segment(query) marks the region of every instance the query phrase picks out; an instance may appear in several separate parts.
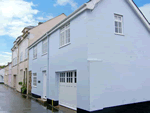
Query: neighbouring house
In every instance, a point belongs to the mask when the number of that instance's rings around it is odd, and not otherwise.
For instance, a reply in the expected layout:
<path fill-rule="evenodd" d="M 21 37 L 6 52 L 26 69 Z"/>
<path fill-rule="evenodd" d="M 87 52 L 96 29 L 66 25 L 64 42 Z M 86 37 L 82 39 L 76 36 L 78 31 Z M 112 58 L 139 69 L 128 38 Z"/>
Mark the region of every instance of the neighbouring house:
<path fill-rule="evenodd" d="M 11 50 L 12 52 L 12 77 L 11 82 L 12 88 L 16 89 L 17 87 L 16 88 L 17 84 L 17 80 L 18 74 L 17 75 L 18 68 L 17 63 L 18 65 L 18 56 L 19 50 L 18 49 L 18 45 L 19 39 L 20 41 L 22 36 L 21 36 L 17 37 L 18 38 L 14 41 L 13 45 L 14 43 L 14 45 Z"/>
<path fill-rule="evenodd" d="M 46 33 L 38 40 L 29 46 L 29 71 L 32 71 L 32 92 L 33 96 L 47 99 L 48 103 L 56 105 L 61 105 L 78 111 L 76 113 L 123 113 L 121 112 L 127 113 L 132 112 L 136 113 L 142 111 L 146 112 L 149 110 L 150 102 L 150 94 L 149 90 L 150 84 L 150 79 L 149 75 L 150 71 L 150 56 L 149 52 L 150 44 L 150 24 L 132 0 L 91 0 L 79 8 L 74 12 Z"/>
<path fill-rule="evenodd" d="M 28 48 L 27 50 L 28 46 L 28 43 L 29 35 L 28 31 L 34 28 L 33 26 L 27 26 L 29 27 L 25 27 L 22 31 L 23 35 L 22 35 L 20 40 L 18 42 L 18 58 L 17 71 L 18 69 L 17 73 L 18 77 L 17 75 L 17 85 L 16 83 L 17 89 L 16 87 L 17 91 L 21 92 L 21 89 L 22 85 L 26 85 L 27 87 L 27 82 L 28 66 Z M 19 84 L 20 81 L 22 84 Z"/>
<path fill-rule="evenodd" d="M 4 84 L 8 86 L 8 82 L 9 74 L 9 68 L 8 63 L 5 68 L 3 69 L 5 69 L 4 74 Z"/>
<path fill-rule="evenodd" d="M 43 84 L 41 80 L 42 80 L 42 76 L 43 73 L 40 71 L 43 70 L 46 77 L 47 63 L 47 52 L 46 54 L 47 46 L 47 40 L 43 41 L 41 42 L 40 38 L 42 36 L 52 28 L 60 22 L 66 18 L 66 15 L 64 14 L 62 14 L 58 16 L 47 21 L 43 23 L 39 23 L 39 25 L 28 31 L 29 33 L 29 46 L 33 44 L 34 44 L 35 41 L 40 41 L 41 43 L 37 45 L 38 46 L 34 46 L 34 53 L 30 54 L 33 56 L 31 61 L 29 65 L 29 72 L 27 89 L 27 93 L 31 94 L 32 91 L 32 95 L 36 94 L 41 95 L 43 91 L 42 88 L 43 90 L 42 84 Z M 38 83 L 40 84 L 40 88 L 38 87 L 36 88 L 37 83 L 36 82 L 37 78 L 36 80 L 36 75 L 37 73 L 40 77 L 41 76 L 39 79 Z M 43 54 L 38 54 L 41 53 Z M 32 84 L 31 82 L 32 80 Z"/>
<path fill-rule="evenodd" d="M 19 36 L 14 42 L 14 45 L 11 50 L 12 50 L 12 77 L 11 83 L 13 88 L 14 88 L 18 91 L 21 92 L 21 88 L 23 84 L 27 84 L 27 80 L 28 64 L 28 49 L 27 51 L 28 45 L 28 31 L 33 28 L 35 27 L 33 26 L 29 26 L 25 27 L 22 31 L 23 35 Z M 22 85 L 20 84 L 18 83 L 22 83 Z"/>
<path fill-rule="evenodd" d="M 8 65 L 8 86 L 12 87 L 11 82 L 12 76 L 11 71 L 12 73 L 12 62 L 9 62 Z"/>
<path fill-rule="evenodd" d="M 5 69 L 0 69 L 0 84 L 4 84 L 4 73 Z"/>

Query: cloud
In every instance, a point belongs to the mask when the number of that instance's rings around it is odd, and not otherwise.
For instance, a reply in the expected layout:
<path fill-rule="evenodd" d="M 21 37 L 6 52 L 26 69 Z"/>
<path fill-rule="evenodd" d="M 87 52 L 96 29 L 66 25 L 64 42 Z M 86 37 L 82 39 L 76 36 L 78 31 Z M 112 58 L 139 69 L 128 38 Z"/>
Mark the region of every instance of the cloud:
<path fill-rule="evenodd" d="M 13 53 L 7 52 L 2 52 L 8 55 L 11 55 Z"/>
<path fill-rule="evenodd" d="M 140 9 L 143 13 L 149 22 L 150 22 L 150 3 L 148 4 L 143 5 L 145 6 L 139 7 Z"/>
<path fill-rule="evenodd" d="M 0 0 L 0 26 L 1 24 L 0 29 L 0 36 L 4 35 L 8 35 L 8 36 L 16 38 L 20 35 L 23 28 L 30 25 L 36 25 L 38 23 L 36 19 L 35 21 L 34 15 L 36 15 L 39 11 L 36 9 L 34 9 L 32 8 L 36 6 L 31 2 L 27 2 L 23 0 Z"/>
<path fill-rule="evenodd" d="M 57 4 L 54 4 L 55 7 L 59 5 L 62 6 L 64 6 L 68 4 L 71 5 L 72 9 L 73 10 L 77 9 L 77 5 L 79 5 L 75 2 L 73 1 L 75 0 L 57 0 L 56 3 Z"/>
<path fill-rule="evenodd" d="M 37 18 L 37 20 L 44 21 L 46 21 L 50 19 L 55 18 L 51 15 L 45 17 L 41 17 L 43 16 Z"/>
<path fill-rule="evenodd" d="M 10 63 L 11 61 L 11 56 L 10 55 L 6 55 L 0 54 L 0 65 L 7 65 L 9 61 Z"/>

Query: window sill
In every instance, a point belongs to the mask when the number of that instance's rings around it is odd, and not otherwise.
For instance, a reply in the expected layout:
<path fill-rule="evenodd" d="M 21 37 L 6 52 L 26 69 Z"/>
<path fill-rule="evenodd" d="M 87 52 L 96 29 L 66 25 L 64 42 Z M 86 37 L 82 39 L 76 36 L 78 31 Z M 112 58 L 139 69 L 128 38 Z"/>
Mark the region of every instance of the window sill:
<path fill-rule="evenodd" d="M 68 43 L 64 45 L 59 47 L 59 49 L 60 49 L 71 44 L 72 43 Z"/>
<path fill-rule="evenodd" d="M 43 52 L 42 56 L 46 55 L 47 53 L 48 52 L 44 53 Z"/>
<path fill-rule="evenodd" d="M 23 61 L 27 61 L 29 59 L 27 58 Z"/>
<path fill-rule="evenodd" d="M 33 60 L 37 59 L 37 57 L 35 58 L 33 58 Z"/>
<path fill-rule="evenodd" d="M 115 35 L 126 36 L 123 34 L 115 33 Z"/>
<path fill-rule="evenodd" d="M 33 88 L 37 88 L 37 86 L 32 86 Z"/>

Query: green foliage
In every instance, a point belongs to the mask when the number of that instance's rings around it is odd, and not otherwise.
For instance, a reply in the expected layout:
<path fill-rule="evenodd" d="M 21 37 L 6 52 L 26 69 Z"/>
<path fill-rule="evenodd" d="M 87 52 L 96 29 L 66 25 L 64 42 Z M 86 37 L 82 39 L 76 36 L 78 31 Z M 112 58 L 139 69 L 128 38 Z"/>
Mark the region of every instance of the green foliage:
<path fill-rule="evenodd" d="M 26 84 L 23 84 L 21 88 L 21 93 L 26 94 L 27 89 Z"/>
<path fill-rule="evenodd" d="M 0 69 L 2 69 L 6 67 L 5 65 L 1 66 L 0 65 Z"/>
<path fill-rule="evenodd" d="M 22 82 L 19 82 L 19 85 L 22 85 Z"/>

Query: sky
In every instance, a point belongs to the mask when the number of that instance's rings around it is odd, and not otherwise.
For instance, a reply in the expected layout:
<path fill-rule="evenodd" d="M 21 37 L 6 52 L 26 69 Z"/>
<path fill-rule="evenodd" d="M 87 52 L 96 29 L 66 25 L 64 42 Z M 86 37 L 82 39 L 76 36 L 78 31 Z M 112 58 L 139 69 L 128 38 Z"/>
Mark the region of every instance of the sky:
<path fill-rule="evenodd" d="M 11 61 L 11 48 L 13 47 L 13 43 L 17 37 L 21 35 L 22 33 L 20 32 L 24 29 L 23 28 L 30 25 L 35 26 L 39 23 L 37 22 L 44 22 L 63 13 L 64 13 L 68 16 L 70 14 L 78 8 L 83 4 L 89 1 L 90 0 L 0 0 L 0 47 L 0 65 L 5 65 L 9 62 Z M 134 1 L 149 21 L 150 23 L 150 0 L 134 0 Z"/>

